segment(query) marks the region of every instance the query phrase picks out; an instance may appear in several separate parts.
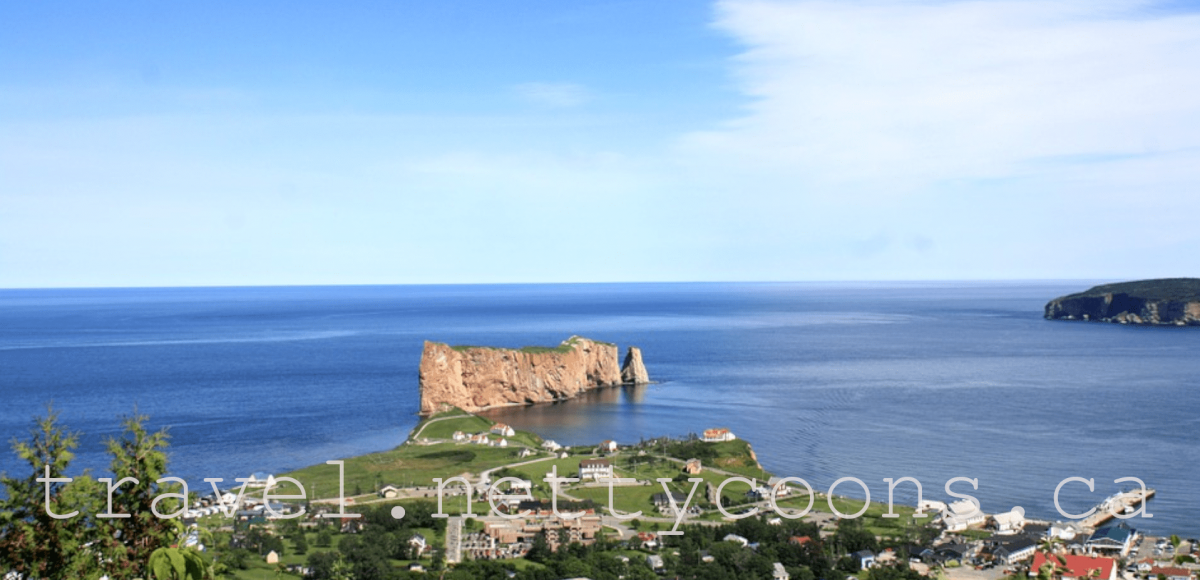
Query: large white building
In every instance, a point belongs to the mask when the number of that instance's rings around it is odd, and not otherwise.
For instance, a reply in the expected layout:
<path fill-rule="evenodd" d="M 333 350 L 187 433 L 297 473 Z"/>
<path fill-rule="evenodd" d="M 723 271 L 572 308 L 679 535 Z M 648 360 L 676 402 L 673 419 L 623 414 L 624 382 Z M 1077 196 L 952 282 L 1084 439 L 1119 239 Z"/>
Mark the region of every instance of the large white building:
<path fill-rule="evenodd" d="M 980 510 L 969 500 L 964 499 L 949 504 L 943 514 L 943 525 L 947 531 L 955 532 L 964 530 L 971 526 L 983 524 L 986 520 L 986 515 Z"/>
<path fill-rule="evenodd" d="M 579 465 L 579 475 L 581 479 L 614 478 L 613 466 L 607 459 L 583 459 Z"/>

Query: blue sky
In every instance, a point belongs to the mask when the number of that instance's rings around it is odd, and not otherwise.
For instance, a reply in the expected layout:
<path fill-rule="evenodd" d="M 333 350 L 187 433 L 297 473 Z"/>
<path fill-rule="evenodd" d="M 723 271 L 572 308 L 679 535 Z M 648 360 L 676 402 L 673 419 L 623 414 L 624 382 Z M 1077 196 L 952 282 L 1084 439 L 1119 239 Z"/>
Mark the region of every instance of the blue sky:
<path fill-rule="evenodd" d="M 1100 279 L 1200 275 L 1200 85 L 1200 11 L 1193 4 L 1121 1 L 731 2 L 359 3 L 353 8 L 314 3 L 208 3 L 193 5 L 7 2 L 0 9 L 0 287 L 743 280 Z"/>

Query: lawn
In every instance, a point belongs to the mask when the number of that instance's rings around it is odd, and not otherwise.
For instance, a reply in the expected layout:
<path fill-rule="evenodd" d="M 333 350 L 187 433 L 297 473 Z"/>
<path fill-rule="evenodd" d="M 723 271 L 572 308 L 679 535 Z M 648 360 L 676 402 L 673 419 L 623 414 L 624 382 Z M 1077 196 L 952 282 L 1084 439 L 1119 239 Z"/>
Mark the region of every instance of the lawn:
<path fill-rule="evenodd" d="M 656 493 L 662 493 L 662 486 L 656 482 L 653 486 L 613 486 L 613 496 L 615 507 L 620 513 L 625 514 L 641 511 L 645 517 L 667 517 L 658 513 L 651 500 L 652 496 Z M 568 493 L 573 496 L 590 500 L 605 508 L 609 505 L 608 486 L 572 489 Z M 602 512 L 607 514 L 607 508 Z M 697 495 L 702 494 L 698 490 Z M 693 503 L 697 502 L 693 498 Z"/>
<path fill-rule="evenodd" d="M 413 433 L 420 433 L 420 439 L 439 440 L 450 440 L 455 432 L 460 431 L 468 435 L 478 433 L 488 433 L 495 422 L 479 416 L 469 414 L 457 409 L 440 414 L 423 422 L 424 428 L 420 425 L 414 429 Z M 510 445 L 517 444 L 537 449 L 542 443 L 542 438 L 535 433 L 524 431 L 516 431 L 514 435 L 507 438 Z M 457 415 L 459 418 L 447 419 L 443 418 Z M 492 438 L 496 439 L 501 438 L 493 434 Z"/>
<path fill-rule="evenodd" d="M 420 429 L 421 438 L 432 439 L 450 439 L 456 431 L 461 431 L 469 435 L 470 434 L 489 431 L 494 423 L 487 419 L 473 415 L 465 415 L 460 418 L 428 421 L 423 430 L 419 426 L 415 432 Z M 436 418 L 444 417 L 446 415 L 440 415 Z"/>
<path fill-rule="evenodd" d="M 419 486 L 432 486 L 434 478 L 448 478 L 468 472 L 477 474 L 483 470 L 518 461 L 518 449 L 444 443 L 429 446 L 405 445 L 392 450 L 345 459 L 345 492 L 348 496 L 372 492 L 378 485 Z M 284 474 L 301 482 L 305 487 L 309 498 L 337 498 L 339 479 L 337 465 L 319 464 Z"/>
<path fill-rule="evenodd" d="M 748 442 L 739 439 L 733 441 L 710 443 L 697 440 L 674 442 L 666 447 L 665 451 L 669 456 L 684 460 L 692 458 L 699 458 L 705 468 L 714 468 L 740 475 L 766 481 L 771 474 L 760 467 Z"/>
<path fill-rule="evenodd" d="M 901 517 L 893 518 L 883 518 L 882 514 L 887 513 L 887 505 L 879 502 L 872 502 L 865 513 L 861 516 L 865 528 L 878 536 L 889 536 L 898 537 L 903 536 L 907 527 L 913 523 L 924 526 L 931 518 L 912 518 L 916 508 L 897 504 L 893 510 Z M 839 512 L 849 515 L 857 512 L 863 507 L 864 501 L 849 498 L 833 497 L 833 504 Z M 828 501 L 824 495 L 817 499 L 813 510 L 827 511 L 829 507 Z"/>

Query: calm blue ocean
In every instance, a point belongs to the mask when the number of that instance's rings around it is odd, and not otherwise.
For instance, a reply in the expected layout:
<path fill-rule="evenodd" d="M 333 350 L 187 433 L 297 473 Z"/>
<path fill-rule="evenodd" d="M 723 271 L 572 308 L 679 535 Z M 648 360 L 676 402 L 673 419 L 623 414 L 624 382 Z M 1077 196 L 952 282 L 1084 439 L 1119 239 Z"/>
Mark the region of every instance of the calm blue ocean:
<path fill-rule="evenodd" d="M 1136 475 L 1160 492 L 1150 509 L 1154 519 L 1134 520 L 1136 528 L 1200 536 L 1200 330 L 1044 321 L 1041 308 L 1048 299 L 1084 288 L 1087 283 L 804 284 L 649 284 L 39 290 L 0 290 L 0 430 L 20 439 L 51 400 L 66 424 L 85 434 L 76 467 L 107 471 L 101 440 L 118 433 L 118 417 L 136 408 L 172 434 L 171 472 L 199 489 L 203 477 L 235 478 L 259 470 L 274 472 L 396 446 L 416 423 L 418 364 L 423 340 L 506 346 L 553 345 L 573 334 L 642 348 L 654 385 L 636 389 L 609 389 L 569 403 L 494 412 L 505 421 L 568 444 L 612 438 L 622 442 L 724 426 L 752 442 L 766 468 L 825 488 L 838 477 L 855 476 L 869 483 L 873 498 L 886 498 L 885 477 L 913 476 L 923 481 L 926 497 L 945 500 L 944 481 L 954 476 L 978 477 L 983 508 L 990 513 L 1021 505 L 1032 515 L 1053 517 L 1053 489 L 1065 476 L 1095 477 L 1095 496 L 1078 486 L 1064 496 L 1064 507 L 1084 508 L 1118 489 L 1113 479 Z M 6 452 L 0 470 L 25 470 Z M 913 501 L 908 485 L 897 500 Z"/>

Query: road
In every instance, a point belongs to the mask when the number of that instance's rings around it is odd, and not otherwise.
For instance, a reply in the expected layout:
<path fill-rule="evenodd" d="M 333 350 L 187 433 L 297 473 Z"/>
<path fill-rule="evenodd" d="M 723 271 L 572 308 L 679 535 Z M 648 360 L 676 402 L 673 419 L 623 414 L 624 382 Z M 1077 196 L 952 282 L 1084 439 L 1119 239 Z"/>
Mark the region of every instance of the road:
<path fill-rule="evenodd" d="M 462 537 L 463 519 L 459 516 L 450 517 L 447 523 L 446 540 L 446 561 L 449 563 L 458 563 L 462 561 Z"/>

